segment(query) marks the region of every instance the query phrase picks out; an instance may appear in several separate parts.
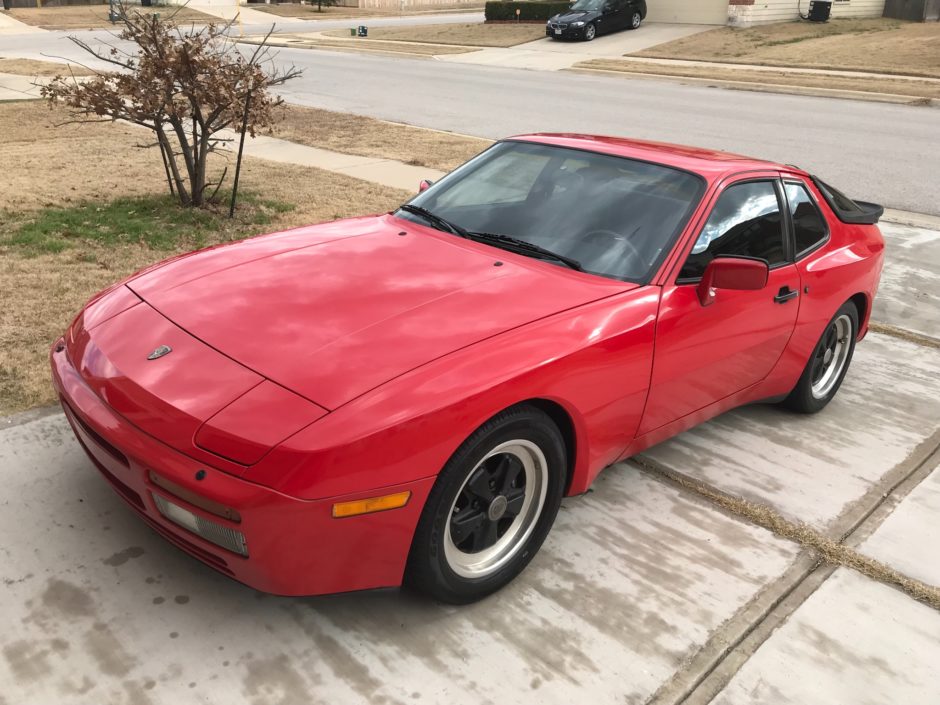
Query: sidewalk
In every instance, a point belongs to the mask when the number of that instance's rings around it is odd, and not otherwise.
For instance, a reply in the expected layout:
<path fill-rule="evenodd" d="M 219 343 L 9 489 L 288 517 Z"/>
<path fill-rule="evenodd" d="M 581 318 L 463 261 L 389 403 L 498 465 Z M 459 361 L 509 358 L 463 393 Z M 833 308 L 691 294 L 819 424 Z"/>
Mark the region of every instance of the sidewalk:
<path fill-rule="evenodd" d="M 0 37 L 6 35 L 19 34 L 42 33 L 48 31 L 41 28 L 29 25 L 19 21 L 10 16 L 3 11 L 0 11 Z"/>
<path fill-rule="evenodd" d="M 209 3 L 188 3 L 187 8 L 228 21 L 239 18 L 242 24 L 264 24 L 271 25 L 284 23 L 285 19 L 278 16 L 256 10 L 233 3 L 229 4 Z M 295 22 L 298 20 L 286 20 Z"/>
<path fill-rule="evenodd" d="M 268 136 L 259 136 L 252 138 L 248 136 L 245 142 L 244 154 L 277 162 L 319 168 L 392 187 L 417 192 L 419 182 L 423 179 L 437 180 L 443 176 L 444 172 L 424 167 L 413 166 L 396 160 L 350 155 L 307 146 Z M 232 140 L 225 149 L 237 151 L 238 137 L 235 131 L 225 130 L 218 134 L 221 138 Z"/>
<path fill-rule="evenodd" d="M 0 73 L 0 101 L 23 100 L 30 100 L 41 99 L 39 86 L 33 84 L 44 79 L 24 75 L 4 73 Z"/>

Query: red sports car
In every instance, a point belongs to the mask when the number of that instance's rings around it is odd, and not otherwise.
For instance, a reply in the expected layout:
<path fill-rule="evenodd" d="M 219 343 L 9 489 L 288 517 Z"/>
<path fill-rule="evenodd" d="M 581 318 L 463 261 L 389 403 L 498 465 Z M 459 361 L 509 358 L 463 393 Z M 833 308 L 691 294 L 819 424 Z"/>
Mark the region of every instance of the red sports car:
<path fill-rule="evenodd" d="M 852 200 L 799 168 L 701 149 L 581 135 L 528 135 L 499 142 L 389 214 L 311 226 L 208 249 L 160 263 L 97 295 L 51 351 L 54 383 L 74 432 L 105 479 L 157 532 L 204 563 L 259 590 L 286 595 L 309 595 L 409 584 L 439 599 L 457 603 L 478 599 L 511 581 L 534 556 L 553 524 L 562 496 L 584 493 L 601 469 L 738 405 L 760 401 L 782 402 L 798 412 L 817 412 L 835 396 L 866 327 L 882 268 L 884 243 L 876 225 L 881 207 Z"/>

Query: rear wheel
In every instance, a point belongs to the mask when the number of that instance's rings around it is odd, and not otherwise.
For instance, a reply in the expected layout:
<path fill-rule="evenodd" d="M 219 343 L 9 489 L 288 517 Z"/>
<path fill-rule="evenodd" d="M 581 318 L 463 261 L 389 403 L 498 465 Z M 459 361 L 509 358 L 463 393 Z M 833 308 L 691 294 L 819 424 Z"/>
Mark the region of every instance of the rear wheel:
<path fill-rule="evenodd" d="M 815 413 L 825 407 L 834 397 L 842 383 L 851 361 L 854 351 L 858 329 L 858 312 L 853 302 L 846 302 L 836 313 L 825 329 L 805 367 L 798 383 L 784 402 L 787 407 L 802 413 Z"/>
<path fill-rule="evenodd" d="M 557 428 L 547 415 L 535 407 L 523 405 L 501 413 L 478 430 L 460 447 L 441 472 L 428 498 L 416 531 L 409 558 L 406 579 L 408 584 L 442 601 L 459 604 L 475 601 L 501 588 L 521 572 L 539 549 L 555 519 L 563 492 L 566 469 L 564 444 Z"/>

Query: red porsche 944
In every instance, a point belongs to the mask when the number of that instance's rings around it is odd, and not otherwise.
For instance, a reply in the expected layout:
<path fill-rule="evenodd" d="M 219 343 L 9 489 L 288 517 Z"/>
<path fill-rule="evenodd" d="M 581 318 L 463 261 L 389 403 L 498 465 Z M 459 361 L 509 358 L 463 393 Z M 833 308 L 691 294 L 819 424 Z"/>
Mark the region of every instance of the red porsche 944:
<path fill-rule="evenodd" d="M 52 348 L 54 384 L 75 434 L 103 476 L 131 508 L 167 540 L 221 572 L 259 590 L 284 595 L 310 595 L 408 584 L 438 599 L 458 603 L 476 600 L 513 580 L 535 555 L 553 524 L 562 497 L 585 492 L 601 469 L 734 407 L 758 401 L 783 403 L 797 412 L 818 412 L 835 396 L 866 328 L 884 260 L 879 205 L 855 201 L 799 168 L 708 150 L 603 137 L 535 134 L 500 141 L 391 213 L 300 228 L 176 257 L 137 274 L 94 297 Z"/>

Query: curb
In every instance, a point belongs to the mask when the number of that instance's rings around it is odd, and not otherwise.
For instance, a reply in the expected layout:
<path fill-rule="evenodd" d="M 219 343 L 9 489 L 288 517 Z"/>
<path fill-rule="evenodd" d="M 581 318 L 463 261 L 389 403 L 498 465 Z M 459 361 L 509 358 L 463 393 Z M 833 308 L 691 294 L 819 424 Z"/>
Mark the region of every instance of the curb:
<path fill-rule="evenodd" d="M 666 74 L 620 71 L 607 69 L 597 69 L 582 67 L 572 67 L 560 70 L 578 73 L 611 76 L 644 80 L 662 80 L 683 83 L 694 83 L 734 90 L 742 90 L 756 92 L 844 99 L 873 102 L 916 106 L 935 107 L 940 106 L 940 100 L 931 98 L 840 89 L 815 88 L 777 84 L 681 76 Z"/>
<path fill-rule="evenodd" d="M 867 71 L 863 69 L 847 68 L 834 65 L 808 66 L 796 64 L 780 63 L 763 63 L 741 62 L 725 59 L 721 61 L 702 59 L 693 59 L 676 56 L 645 56 L 640 53 L 635 54 L 625 54 L 622 58 L 662 65 L 674 64 L 683 65 L 689 64 L 720 67 L 726 65 L 733 68 L 763 70 L 793 70 L 809 74 L 822 74 L 847 75 L 858 74 L 888 78 L 900 78 L 904 79 L 940 81 L 940 77 L 924 73 L 908 73 L 885 71 Z"/>
<path fill-rule="evenodd" d="M 940 216 L 918 213 L 886 208 L 881 220 L 885 222 L 937 231 L 940 231 Z"/>
<path fill-rule="evenodd" d="M 332 51 L 347 53 L 359 53 L 393 57 L 403 57 L 411 59 L 434 60 L 435 55 L 389 50 L 315 44 L 289 43 L 280 40 L 274 41 L 269 41 L 265 44 L 272 47 L 294 49 Z M 255 45 L 261 45 L 261 40 L 241 39 L 236 39 L 236 43 Z"/>

